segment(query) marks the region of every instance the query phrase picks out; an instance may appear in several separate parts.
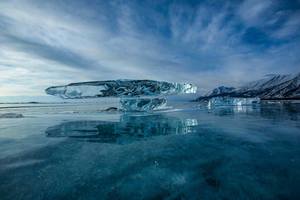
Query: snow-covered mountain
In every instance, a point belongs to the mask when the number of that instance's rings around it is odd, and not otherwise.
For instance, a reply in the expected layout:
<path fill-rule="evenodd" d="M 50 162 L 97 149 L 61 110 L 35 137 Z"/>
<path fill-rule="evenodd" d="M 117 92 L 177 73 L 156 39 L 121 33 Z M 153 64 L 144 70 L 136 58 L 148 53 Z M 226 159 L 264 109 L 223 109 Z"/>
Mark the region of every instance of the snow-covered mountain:
<path fill-rule="evenodd" d="M 264 78 L 260 80 L 251 82 L 247 84 L 237 88 L 230 87 L 226 87 L 222 86 L 215 89 L 210 93 L 204 96 L 200 96 L 197 100 L 202 100 L 209 99 L 213 97 L 223 96 L 234 97 L 258 97 L 262 99 L 300 99 L 300 73 L 294 75 L 268 75 Z"/>

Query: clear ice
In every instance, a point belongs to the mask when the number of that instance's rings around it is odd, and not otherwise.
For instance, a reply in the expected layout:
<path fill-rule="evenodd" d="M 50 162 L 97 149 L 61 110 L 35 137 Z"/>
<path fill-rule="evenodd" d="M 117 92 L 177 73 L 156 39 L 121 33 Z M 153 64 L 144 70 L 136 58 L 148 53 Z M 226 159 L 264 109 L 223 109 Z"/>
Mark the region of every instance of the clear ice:
<path fill-rule="evenodd" d="M 121 99 L 120 101 L 121 105 L 121 109 L 124 111 L 145 111 L 161 109 L 165 107 L 167 102 L 168 101 L 164 98 L 128 98 L 124 99 Z"/>
<path fill-rule="evenodd" d="M 67 85 L 61 86 L 54 86 L 50 87 L 45 90 L 47 94 L 52 95 L 58 96 L 62 98 L 69 99 L 86 98 L 109 97 L 130 97 L 149 96 L 168 95 L 172 94 L 189 93 L 196 93 L 197 87 L 191 84 L 185 83 L 184 84 L 178 83 L 171 83 L 162 81 L 146 80 L 128 80 L 114 80 L 102 81 L 86 82 L 72 83 Z"/>

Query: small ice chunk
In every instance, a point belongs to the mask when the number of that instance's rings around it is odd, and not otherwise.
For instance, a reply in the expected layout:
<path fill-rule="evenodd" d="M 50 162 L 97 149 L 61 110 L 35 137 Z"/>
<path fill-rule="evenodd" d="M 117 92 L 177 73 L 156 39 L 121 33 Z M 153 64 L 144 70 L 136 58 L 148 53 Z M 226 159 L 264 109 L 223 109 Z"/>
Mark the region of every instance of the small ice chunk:
<path fill-rule="evenodd" d="M 3 113 L 5 114 L 0 114 L 0 118 L 22 118 L 25 117 L 21 114 L 17 113 Z"/>
<path fill-rule="evenodd" d="M 149 111 L 161 109 L 165 107 L 167 102 L 165 98 L 129 98 L 127 99 L 121 99 L 120 103 L 121 103 L 122 110 L 127 111 Z"/>

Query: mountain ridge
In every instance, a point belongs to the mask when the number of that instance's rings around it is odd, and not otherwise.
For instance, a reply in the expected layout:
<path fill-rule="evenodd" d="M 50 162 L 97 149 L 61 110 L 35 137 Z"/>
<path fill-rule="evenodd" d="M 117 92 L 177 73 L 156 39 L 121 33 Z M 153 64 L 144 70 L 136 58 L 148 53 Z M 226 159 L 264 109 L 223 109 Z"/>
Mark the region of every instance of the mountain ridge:
<path fill-rule="evenodd" d="M 196 101 L 206 100 L 210 99 L 214 97 L 229 97 L 250 98 L 258 97 L 262 100 L 283 100 L 300 99 L 300 73 L 298 73 L 294 75 L 289 74 L 285 75 L 269 75 L 262 79 L 255 81 L 250 82 L 242 86 L 237 88 L 231 87 L 221 86 L 214 89 L 208 94 L 197 98 Z"/>

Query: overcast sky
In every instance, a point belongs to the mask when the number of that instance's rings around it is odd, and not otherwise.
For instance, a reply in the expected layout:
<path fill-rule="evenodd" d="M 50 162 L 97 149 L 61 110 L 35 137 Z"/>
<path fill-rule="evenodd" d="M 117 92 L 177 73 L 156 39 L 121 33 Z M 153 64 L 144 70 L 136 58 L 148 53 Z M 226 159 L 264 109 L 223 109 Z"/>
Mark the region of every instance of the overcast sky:
<path fill-rule="evenodd" d="M 49 1 L 35 0 L 0 0 L 0 96 L 19 95 L 44 95 L 44 88 L 53 85 L 67 84 L 71 82 L 114 79 L 148 79 L 196 83 L 201 91 L 206 91 L 220 85 L 236 86 L 248 81 L 258 79 L 267 74 L 278 74 L 295 73 L 300 71 L 300 1 L 294 0 L 268 0 L 222 1 L 218 0 L 196 1 L 168 1 L 160 0 L 138 1 L 77 0 L 53 0 Z"/>

